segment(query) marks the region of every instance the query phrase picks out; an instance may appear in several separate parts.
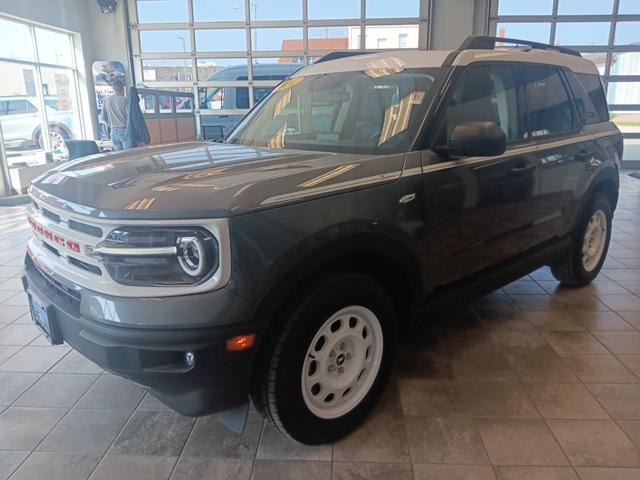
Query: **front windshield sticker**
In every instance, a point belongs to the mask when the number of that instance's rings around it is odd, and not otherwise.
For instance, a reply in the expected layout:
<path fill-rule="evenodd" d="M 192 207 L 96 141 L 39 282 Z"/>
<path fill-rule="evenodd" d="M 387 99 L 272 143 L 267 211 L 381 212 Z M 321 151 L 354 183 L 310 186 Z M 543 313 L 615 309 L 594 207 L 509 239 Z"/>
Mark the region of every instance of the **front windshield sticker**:
<path fill-rule="evenodd" d="M 388 57 L 390 58 L 385 58 L 373 60 L 367 63 L 366 66 L 365 74 L 372 78 L 380 78 L 404 71 L 406 63 L 402 59 L 395 57 Z"/>
<path fill-rule="evenodd" d="M 397 103 L 386 108 L 384 112 L 384 121 L 382 131 L 378 142 L 378 146 L 382 145 L 394 137 L 403 132 L 408 128 L 410 116 L 413 106 L 421 104 L 426 93 L 422 91 L 414 91 L 404 97 Z"/>

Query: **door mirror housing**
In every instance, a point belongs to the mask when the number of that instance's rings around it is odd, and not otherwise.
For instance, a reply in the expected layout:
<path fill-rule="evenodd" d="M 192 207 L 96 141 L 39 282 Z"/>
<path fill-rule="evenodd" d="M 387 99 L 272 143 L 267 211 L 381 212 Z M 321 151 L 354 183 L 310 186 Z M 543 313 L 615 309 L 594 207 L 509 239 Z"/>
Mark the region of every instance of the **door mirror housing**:
<path fill-rule="evenodd" d="M 450 135 L 449 140 L 449 145 L 442 149 L 451 155 L 460 156 L 494 156 L 503 154 L 506 149 L 506 136 L 503 130 L 499 126 L 492 122 L 466 122 L 456 126 Z"/>

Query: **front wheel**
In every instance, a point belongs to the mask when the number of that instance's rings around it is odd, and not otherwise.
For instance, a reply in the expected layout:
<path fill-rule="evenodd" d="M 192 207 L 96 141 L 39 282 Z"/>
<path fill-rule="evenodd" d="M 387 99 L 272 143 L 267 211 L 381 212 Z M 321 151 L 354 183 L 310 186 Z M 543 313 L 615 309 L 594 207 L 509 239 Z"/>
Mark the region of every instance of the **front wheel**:
<path fill-rule="evenodd" d="M 607 198 L 596 192 L 585 211 L 582 220 L 575 232 L 569 249 L 563 258 L 551 266 L 552 275 L 565 286 L 578 287 L 586 285 L 592 282 L 598 274 L 605 260 L 609 245 L 611 233 L 613 212 Z"/>
<path fill-rule="evenodd" d="M 253 399 L 258 409 L 284 434 L 302 443 L 317 444 L 332 442 L 345 435 L 359 425 L 378 400 L 391 366 L 395 343 L 395 321 L 393 304 L 387 292 L 371 278 L 357 273 L 339 273 L 326 277 L 301 293 L 280 320 L 281 327 L 264 355 L 264 367 L 254 382 Z"/>

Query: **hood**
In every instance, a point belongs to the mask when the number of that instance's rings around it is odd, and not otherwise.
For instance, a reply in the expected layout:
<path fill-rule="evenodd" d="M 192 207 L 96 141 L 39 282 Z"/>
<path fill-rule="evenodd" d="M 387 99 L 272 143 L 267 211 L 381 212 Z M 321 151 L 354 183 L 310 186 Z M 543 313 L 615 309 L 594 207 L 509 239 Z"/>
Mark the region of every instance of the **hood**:
<path fill-rule="evenodd" d="M 30 192 L 57 206 L 96 217 L 120 219 L 143 218 L 153 219 L 210 218 L 231 216 L 254 210 L 272 207 L 395 180 L 400 176 L 404 162 L 404 154 L 377 156 L 302 151 L 261 149 L 235 145 L 197 142 L 141 148 L 121 152 L 94 155 L 64 164 L 47 172 L 33 182 Z"/>

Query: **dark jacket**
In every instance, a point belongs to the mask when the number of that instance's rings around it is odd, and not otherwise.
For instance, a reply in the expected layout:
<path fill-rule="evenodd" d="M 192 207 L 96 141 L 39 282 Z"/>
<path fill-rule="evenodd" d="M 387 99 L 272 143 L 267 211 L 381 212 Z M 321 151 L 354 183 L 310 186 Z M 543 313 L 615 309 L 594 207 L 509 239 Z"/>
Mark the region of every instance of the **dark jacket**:
<path fill-rule="evenodd" d="M 131 87 L 129 93 L 129 110 L 126 129 L 126 137 L 131 143 L 133 147 L 135 147 L 141 144 L 150 144 L 150 135 L 141 110 L 139 104 L 139 96 L 136 87 Z"/>

